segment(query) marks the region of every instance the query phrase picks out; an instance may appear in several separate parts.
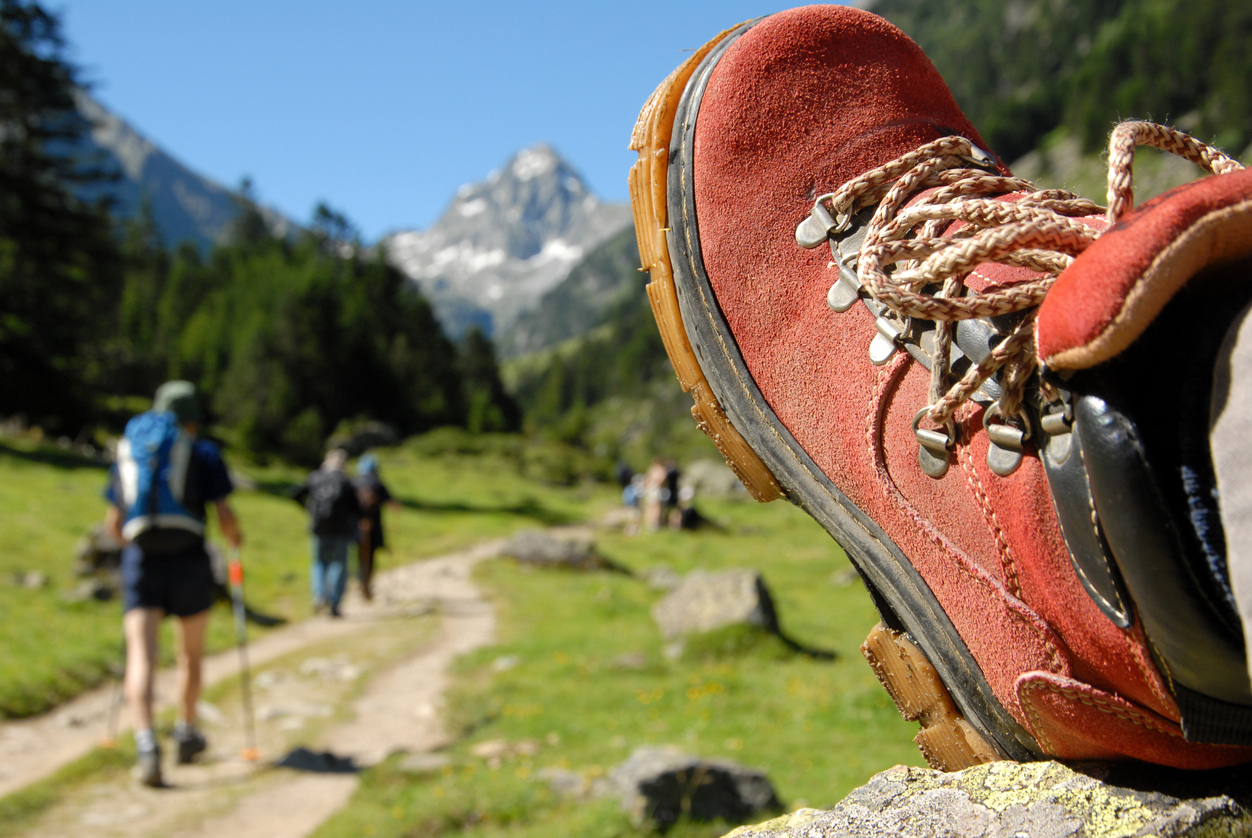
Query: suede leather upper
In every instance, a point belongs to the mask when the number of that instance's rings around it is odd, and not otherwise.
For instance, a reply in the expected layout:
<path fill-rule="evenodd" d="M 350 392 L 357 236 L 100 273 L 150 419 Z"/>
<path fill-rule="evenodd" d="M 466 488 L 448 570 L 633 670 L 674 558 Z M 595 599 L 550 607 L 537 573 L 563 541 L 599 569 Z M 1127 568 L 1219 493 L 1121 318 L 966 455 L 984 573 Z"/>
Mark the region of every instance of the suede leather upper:
<path fill-rule="evenodd" d="M 1185 743 L 1178 727 L 1178 708 L 1150 654 L 1140 625 L 1120 630 L 1095 606 L 1072 571 L 1041 464 L 1032 449 L 1019 470 L 1007 478 L 990 473 L 980 407 L 967 403 L 960 415 L 971 433 L 957 446 L 953 467 L 937 481 L 920 471 L 911 419 L 928 401 L 928 371 L 902 351 L 883 367 L 871 364 L 866 350 L 875 333 L 871 314 L 860 304 L 838 315 L 826 306 L 826 292 L 837 276 L 825 249 L 801 250 L 793 238 L 796 224 L 808 214 L 816 196 L 938 137 L 956 132 L 985 147 L 927 58 L 901 31 L 874 15 L 846 7 L 817 6 L 787 11 L 759 22 L 732 44 L 713 69 L 697 116 L 694 152 L 695 203 L 704 268 L 745 364 L 771 409 L 832 482 L 889 534 L 917 568 L 953 622 L 1001 703 L 1052 755 L 1069 758 L 1132 756 L 1187 767 L 1229 764 L 1248 759 L 1252 751 Z"/>

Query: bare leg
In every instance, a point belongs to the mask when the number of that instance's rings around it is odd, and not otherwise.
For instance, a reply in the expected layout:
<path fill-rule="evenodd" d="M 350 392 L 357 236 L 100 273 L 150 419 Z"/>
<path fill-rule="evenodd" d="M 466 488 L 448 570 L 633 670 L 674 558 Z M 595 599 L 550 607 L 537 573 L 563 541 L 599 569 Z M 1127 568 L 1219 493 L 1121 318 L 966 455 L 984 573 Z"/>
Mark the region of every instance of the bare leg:
<path fill-rule="evenodd" d="M 124 630 L 127 648 L 125 676 L 124 680 L 127 702 L 136 730 L 146 730 L 152 727 L 154 684 L 157 656 L 158 629 L 165 612 L 160 609 L 134 608 L 124 613 Z"/>
<path fill-rule="evenodd" d="M 209 611 L 205 610 L 200 613 L 178 619 L 178 662 L 180 707 L 180 718 L 190 726 L 194 726 L 196 719 L 196 709 L 201 690 L 201 668 Z"/>

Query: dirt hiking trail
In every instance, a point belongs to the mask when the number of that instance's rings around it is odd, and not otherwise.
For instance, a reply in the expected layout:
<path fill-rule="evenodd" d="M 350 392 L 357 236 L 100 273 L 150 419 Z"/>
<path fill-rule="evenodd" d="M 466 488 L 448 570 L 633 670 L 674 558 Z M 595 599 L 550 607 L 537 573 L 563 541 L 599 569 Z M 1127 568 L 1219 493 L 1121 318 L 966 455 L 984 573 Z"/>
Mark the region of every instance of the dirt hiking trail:
<path fill-rule="evenodd" d="M 367 603 L 352 591 L 344 603 L 345 618 L 308 620 L 273 631 L 248 645 L 260 761 L 247 763 L 240 755 L 246 744 L 237 689 L 226 690 L 220 706 L 202 701 L 201 720 L 210 748 L 194 765 L 176 766 L 167 736 L 161 738 L 166 789 L 148 789 L 126 776 L 91 782 L 32 821 L 23 836 L 230 836 L 234 838 L 295 838 L 307 835 L 345 804 L 358 784 L 353 768 L 370 767 L 396 751 L 424 753 L 448 744 L 438 713 L 450 661 L 491 641 L 495 628 L 494 610 L 470 580 L 475 563 L 500 554 L 501 540 L 461 552 L 387 570 L 376 576 L 374 603 Z M 117 689 L 107 684 L 38 718 L 0 723 L 0 797 L 16 791 L 89 752 L 103 740 Z M 233 648 L 205 660 L 205 691 L 239 674 L 238 654 Z M 173 671 L 162 671 L 158 681 L 158 708 L 171 708 L 175 692 Z M 296 745 L 307 748 L 305 763 L 295 769 L 272 766 Z M 128 735 L 125 708 L 118 713 L 119 737 Z M 316 760 L 321 751 L 335 755 L 333 761 Z M 212 619 L 230 619 L 220 610 Z"/>

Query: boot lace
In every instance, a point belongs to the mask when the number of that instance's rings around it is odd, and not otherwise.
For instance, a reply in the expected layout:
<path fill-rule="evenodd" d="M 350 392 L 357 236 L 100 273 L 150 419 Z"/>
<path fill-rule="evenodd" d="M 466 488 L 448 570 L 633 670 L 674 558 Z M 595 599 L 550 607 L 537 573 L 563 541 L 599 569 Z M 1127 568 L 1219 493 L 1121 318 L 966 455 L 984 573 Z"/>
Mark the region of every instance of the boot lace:
<path fill-rule="evenodd" d="M 986 410 L 982 421 L 994 442 L 1020 451 L 1031 427 L 1023 407 L 1038 366 L 1033 327 L 1038 307 L 1060 273 L 1110 226 L 1134 207 L 1133 162 L 1136 147 L 1150 146 L 1184 157 L 1210 173 L 1223 174 L 1244 168 L 1238 161 L 1180 131 L 1150 122 L 1132 121 L 1119 124 L 1111 134 L 1108 152 L 1108 208 L 1064 190 L 1039 189 L 1026 180 L 998 173 L 990 156 L 963 137 L 951 136 L 933 141 L 818 198 L 811 219 L 833 240 L 852 226 L 854 216 L 876 205 L 855 261 L 855 276 L 861 292 L 897 321 L 906 333 L 912 320 L 930 321 L 935 329 L 929 404 L 919 412 L 913 424 L 923 447 L 950 452 L 956 441 L 956 412 L 994 375 L 1001 394 Z M 950 363 L 957 322 L 998 317 L 1006 336 L 955 382 Z M 966 283 L 977 265 L 992 262 L 1025 268 L 1036 275 L 1019 283 L 979 291 Z M 920 428 L 923 421 L 942 431 Z"/>

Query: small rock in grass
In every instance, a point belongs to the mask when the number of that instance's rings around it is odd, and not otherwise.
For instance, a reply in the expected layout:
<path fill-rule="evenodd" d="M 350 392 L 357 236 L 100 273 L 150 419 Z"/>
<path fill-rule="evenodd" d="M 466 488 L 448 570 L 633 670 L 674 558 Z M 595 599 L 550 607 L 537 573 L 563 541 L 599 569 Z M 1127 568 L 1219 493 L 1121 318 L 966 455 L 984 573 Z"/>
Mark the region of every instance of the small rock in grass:
<path fill-rule="evenodd" d="M 754 570 L 733 568 L 716 572 L 697 570 L 687 575 L 671 593 L 654 606 L 651 614 L 667 640 L 691 633 L 701 633 L 732 625 L 745 624 L 762 627 L 775 632 L 779 626 L 772 598 L 760 574 Z"/>
<path fill-rule="evenodd" d="M 397 769 L 410 774 L 425 774 L 439 771 L 453 763 L 449 755 L 438 753 L 417 753 L 406 755 L 397 764 Z"/>
<path fill-rule="evenodd" d="M 521 657 L 517 655 L 506 655 L 496 658 L 492 663 L 492 669 L 496 672 L 503 672 L 516 667 L 521 663 Z"/>
<path fill-rule="evenodd" d="M 646 669 L 648 661 L 646 654 L 642 652 L 637 651 L 624 653 L 616 657 L 610 662 L 610 666 L 614 669 L 623 670 L 631 670 L 636 671 Z"/>
<path fill-rule="evenodd" d="M 617 795 L 623 806 L 637 824 L 649 822 L 664 830 L 684 815 L 696 820 L 724 820 L 735 822 L 782 808 L 771 783 L 763 772 L 728 761 L 705 760 L 673 748 L 644 746 L 635 750 L 628 759 L 610 771 L 607 784 Z"/>
<path fill-rule="evenodd" d="M 682 577 L 670 567 L 662 565 L 650 569 L 644 572 L 643 577 L 649 587 L 658 590 L 673 590 L 681 583 Z"/>

